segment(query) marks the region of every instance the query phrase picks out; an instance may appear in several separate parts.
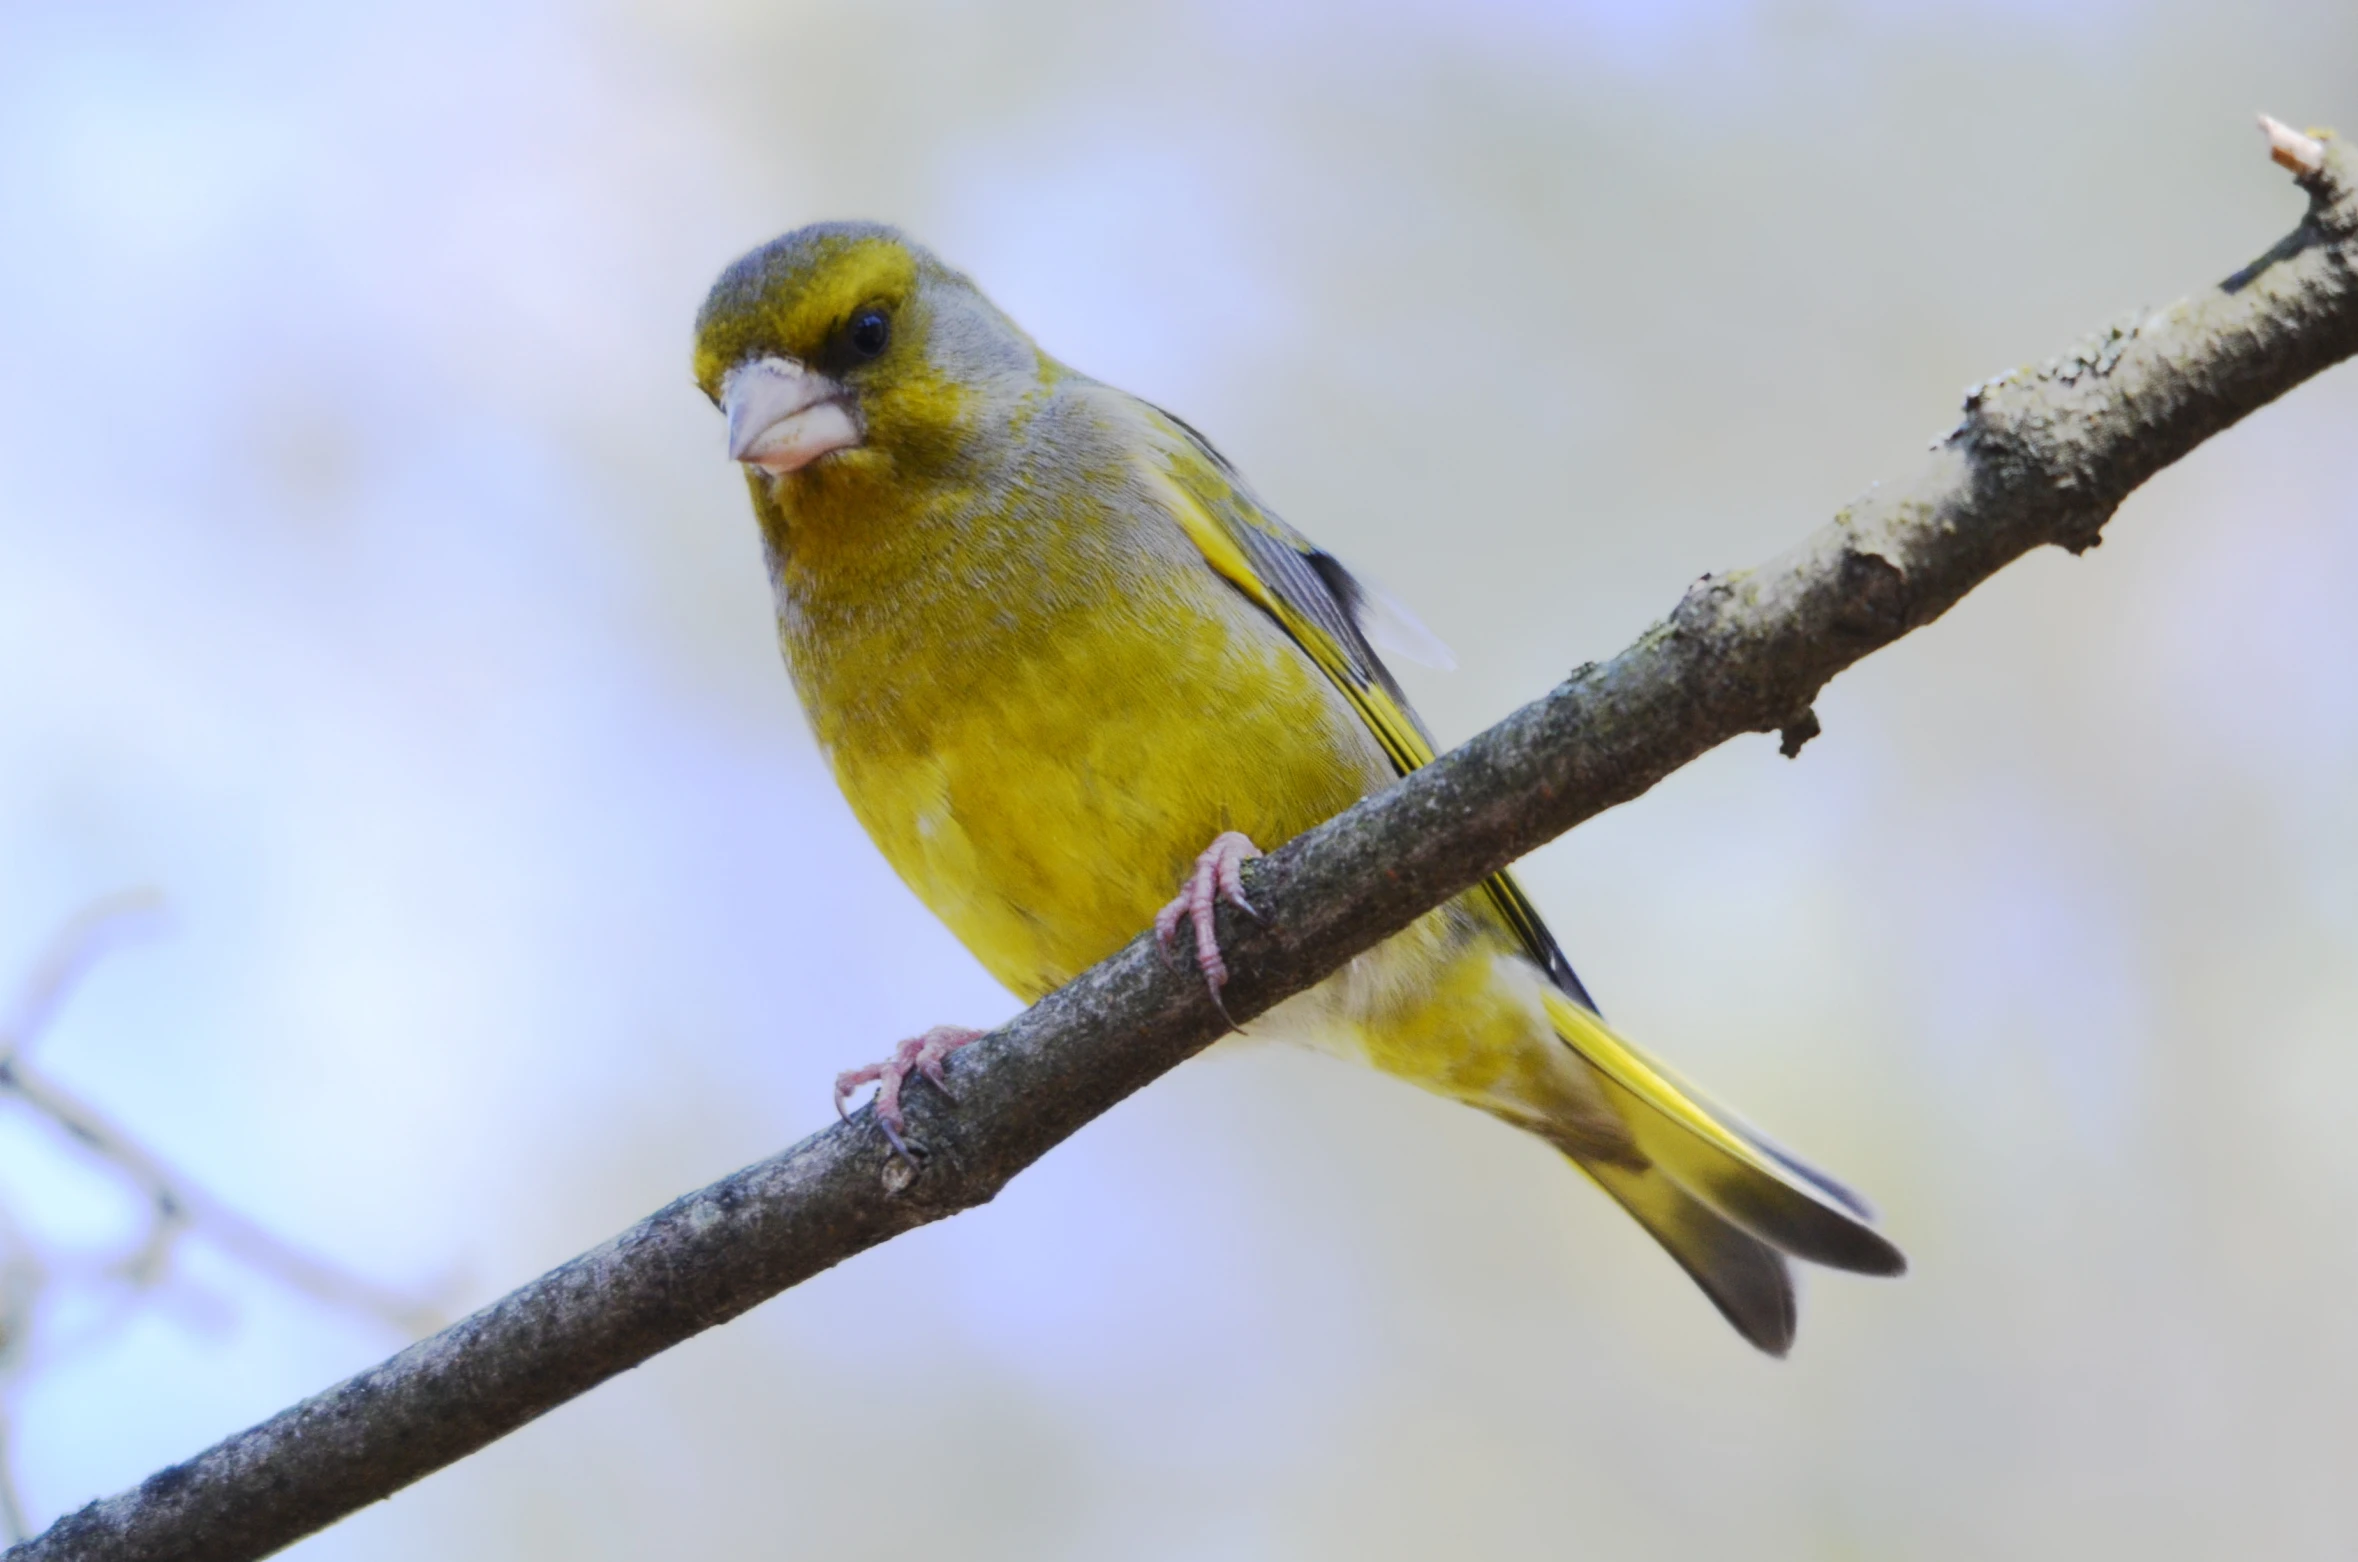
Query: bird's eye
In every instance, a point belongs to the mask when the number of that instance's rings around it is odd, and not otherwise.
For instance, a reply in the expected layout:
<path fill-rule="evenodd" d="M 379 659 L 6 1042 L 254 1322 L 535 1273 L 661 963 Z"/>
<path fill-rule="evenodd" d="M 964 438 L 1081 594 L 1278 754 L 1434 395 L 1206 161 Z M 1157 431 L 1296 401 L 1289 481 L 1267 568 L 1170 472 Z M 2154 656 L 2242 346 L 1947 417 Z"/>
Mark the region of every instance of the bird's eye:
<path fill-rule="evenodd" d="M 883 309 L 867 308 L 854 315 L 847 328 L 847 339 L 852 349 L 862 358 L 873 359 L 881 355 L 888 344 L 890 336 L 889 320 Z"/>

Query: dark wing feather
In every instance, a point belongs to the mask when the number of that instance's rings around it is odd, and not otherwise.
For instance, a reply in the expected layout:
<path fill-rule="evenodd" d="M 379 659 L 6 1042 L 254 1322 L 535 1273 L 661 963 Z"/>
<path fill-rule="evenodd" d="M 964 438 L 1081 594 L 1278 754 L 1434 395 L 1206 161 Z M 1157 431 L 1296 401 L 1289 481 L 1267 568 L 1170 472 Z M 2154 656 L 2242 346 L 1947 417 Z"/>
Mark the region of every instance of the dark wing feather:
<path fill-rule="evenodd" d="M 1345 567 L 1259 503 L 1236 470 L 1201 433 L 1171 413 L 1149 407 L 1183 437 L 1206 470 L 1190 472 L 1183 463 L 1171 473 L 1185 497 L 1218 532 L 1204 535 L 1189 516 L 1180 516 L 1216 570 L 1264 610 L 1296 641 L 1354 706 L 1402 776 L 1433 761 L 1436 746 L 1395 679 L 1370 645 L 1361 617 L 1367 593 Z M 1518 883 L 1503 870 L 1484 882 L 1481 893 L 1554 985 L 1594 1013 L 1597 1007 Z"/>

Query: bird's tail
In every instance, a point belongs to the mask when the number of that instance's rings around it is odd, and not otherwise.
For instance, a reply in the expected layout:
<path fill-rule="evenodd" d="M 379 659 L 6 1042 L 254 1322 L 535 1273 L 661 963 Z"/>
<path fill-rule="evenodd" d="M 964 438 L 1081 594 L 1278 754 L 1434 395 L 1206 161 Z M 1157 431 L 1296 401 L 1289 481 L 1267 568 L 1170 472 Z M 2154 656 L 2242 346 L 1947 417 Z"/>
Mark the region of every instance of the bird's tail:
<path fill-rule="evenodd" d="M 1594 1013 L 1568 996 L 1551 990 L 1545 1000 L 1558 1035 L 1590 1066 L 1607 1100 L 1625 1124 L 1642 1164 L 1582 1160 L 1582 1168 L 1633 1215 L 1680 1263 L 1746 1339 L 1771 1354 L 1782 1355 L 1793 1338 L 1795 1314 L 1786 1256 L 1865 1274 L 1894 1275 L 1904 1272 L 1906 1259 L 1868 1223 L 1872 1214 L 1860 1198 L 1724 1112 L 1717 1111 L 1608 1028 Z"/>

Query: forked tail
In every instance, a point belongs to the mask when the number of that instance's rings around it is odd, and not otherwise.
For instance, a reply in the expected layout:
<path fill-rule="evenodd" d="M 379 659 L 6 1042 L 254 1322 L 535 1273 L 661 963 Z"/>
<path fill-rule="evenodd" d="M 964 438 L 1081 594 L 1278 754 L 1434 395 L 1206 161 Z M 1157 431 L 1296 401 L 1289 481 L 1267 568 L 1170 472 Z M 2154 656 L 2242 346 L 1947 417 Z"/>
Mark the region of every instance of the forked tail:
<path fill-rule="evenodd" d="M 1907 1267 L 1902 1253 L 1868 1224 L 1870 1212 L 1857 1196 L 1728 1115 L 1707 1105 L 1569 996 L 1550 990 L 1545 1000 L 1558 1035 L 1587 1062 L 1647 1164 L 1578 1163 L 1670 1252 L 1746 1339 L 1770 1354 L 1783 1355 L 1792 1341 L 1796 1316 L 1786 1256 L 1865 1274 L 1898 1275 Z"/>

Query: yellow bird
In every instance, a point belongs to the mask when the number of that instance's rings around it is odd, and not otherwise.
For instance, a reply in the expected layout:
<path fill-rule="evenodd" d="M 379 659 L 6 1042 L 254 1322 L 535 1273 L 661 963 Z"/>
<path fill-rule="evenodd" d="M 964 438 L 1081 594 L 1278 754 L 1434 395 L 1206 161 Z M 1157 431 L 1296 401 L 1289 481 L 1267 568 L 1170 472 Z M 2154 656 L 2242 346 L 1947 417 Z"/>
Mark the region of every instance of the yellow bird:
<path fill-rule="evenodd" d="M 769 563 L 784 654 L 821 749 L 857 816 L 899 874 L 998 979 L 1027 1001 L 1040 998 L 1156 922 L 1167 944 L 1186 922 L 1214 996 L 1226 976 L 1210 934 L 1214 899 L 1243 900 L 1238 863 L 1315 825 L 1434 757 L 1433 744 L 1369 642 L 1379 607 L 1340 564 L 1267 510 L 1228 461 L 1182 420 L 1053 360 L 963 276 L 888 226 L 824 223 L 783 236 L 731 265 L 697 320 L 694 376 L 728 419 L 729 456 L 742 463 Z M 1251 1033 L 1301 1039 L 1488 1112 L 1555 1145 L 1653 1234 L 1749 1342 L 1782 1355 L 1796 1328 L 1786 1255 L 1861 1273 L 1899 1274 L 1905 1263 L 1854 1196 L 1694 1094 L 1608 1028 L 1515 880 L 1501 873 L 1253 1023 Z M 837 1086 L 878 1081 L 877 1118 L 897 1134 L 902 1085 L 978 1033 L 943 1026 Z"/>

